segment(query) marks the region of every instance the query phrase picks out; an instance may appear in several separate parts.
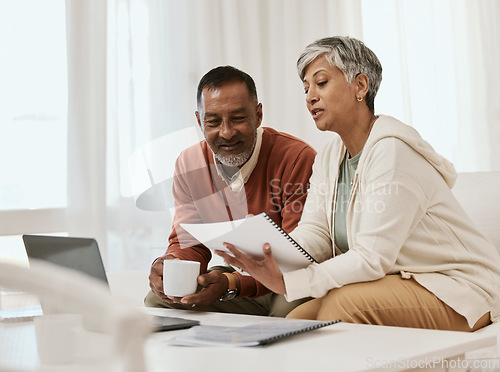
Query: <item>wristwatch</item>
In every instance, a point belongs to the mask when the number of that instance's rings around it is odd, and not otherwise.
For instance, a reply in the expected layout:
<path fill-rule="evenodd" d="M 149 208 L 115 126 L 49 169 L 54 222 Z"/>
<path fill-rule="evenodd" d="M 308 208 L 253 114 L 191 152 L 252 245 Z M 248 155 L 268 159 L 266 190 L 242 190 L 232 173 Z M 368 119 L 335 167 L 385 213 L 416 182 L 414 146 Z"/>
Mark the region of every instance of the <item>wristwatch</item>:
<path fill-rule="evenodd" d="M 231 300 L 237 296 L 237 291 L 236 280 L 233 273 L 224 273 L 222 274 L 226 276 L 228 280 L 228 288 L 226 292 L 222 294 L 220 298 L 219 297 L 219 301 L 223 302 Z"/>

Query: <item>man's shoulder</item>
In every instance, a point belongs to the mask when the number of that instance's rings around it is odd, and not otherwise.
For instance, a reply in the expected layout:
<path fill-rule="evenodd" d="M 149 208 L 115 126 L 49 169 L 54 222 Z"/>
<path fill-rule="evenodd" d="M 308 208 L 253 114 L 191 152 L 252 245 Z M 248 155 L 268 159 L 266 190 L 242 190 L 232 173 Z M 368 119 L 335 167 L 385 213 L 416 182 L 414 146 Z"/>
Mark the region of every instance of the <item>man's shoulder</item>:
<path fill-rule="evenodd" d="M 263 132 L 262 148 L 274 152 L 297 154 L 303 152 L 315 155 L 316 153 L 313 147 L 303 140 L 296 137 L 290 134 L 283 132 L 278 131 L 272 128 L 264 127 Z"/>
<path fill-rule="evenodd" d="M 200 154 L 200 151 L 204 153 L 209 148 L 205 140 L 202 140 L 198 142 L 193 144 L 181 151 L 180 156 L 186 156 L 186 154 L 191 154 L 195 153 L 196 154 Z"/>
<path fill-rule="evenodd" d="M 181 151 L 176 161 L 177 167 L 190 168 L 194 168 L 198 169 L 201 165 L 206 166 L 208 163 L 213 162 L 213 158 L 211 155 L 211 151 L 206 142 L 204 140 L 192 145 L 185 149 Z"/>

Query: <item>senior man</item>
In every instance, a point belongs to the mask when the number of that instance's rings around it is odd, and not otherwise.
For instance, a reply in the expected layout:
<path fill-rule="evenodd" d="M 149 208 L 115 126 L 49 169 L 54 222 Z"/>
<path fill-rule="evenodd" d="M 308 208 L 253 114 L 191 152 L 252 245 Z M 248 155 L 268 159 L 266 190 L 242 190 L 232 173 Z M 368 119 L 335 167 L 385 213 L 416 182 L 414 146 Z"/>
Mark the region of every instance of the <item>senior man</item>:
<path fill-rule="evenodd" d="M 211 251 L 197 241 L 181 227 L 180 223 L 206 223 L 227 221 L 265 212 L 286 231 L 290 232 L 297 226 L 302 213 L 315 154 L 315 150 L 302 140 L 270 128 L 261 128 L 262 116 L 262 104 L 258 102 L 257 93 L 254 81 L 248 74 L 230 66 L 221 66 L 211 70 L 203 76 L 199 83 L 197 93 L 197 122 L 204 134 L 205 140 L 183 151 L 176 161 L 173 190 L 175 205 L 173 228 L 166 253 L 153 262 L 149 278 L 151 290 L 145 298 L 145 306 L 276 316 L 282 317 L 305 300 L 289 303 L 282 296 L 273 293 L 252 278 L 235 272 L 230 266 L 217 266 L 207 269 L 211 256 Z M 199 261 L 201 266 L 197 293 L 180 298 L 167 296 L 163 293 L 163 263 L 164 259 L 175 259 Z"/>

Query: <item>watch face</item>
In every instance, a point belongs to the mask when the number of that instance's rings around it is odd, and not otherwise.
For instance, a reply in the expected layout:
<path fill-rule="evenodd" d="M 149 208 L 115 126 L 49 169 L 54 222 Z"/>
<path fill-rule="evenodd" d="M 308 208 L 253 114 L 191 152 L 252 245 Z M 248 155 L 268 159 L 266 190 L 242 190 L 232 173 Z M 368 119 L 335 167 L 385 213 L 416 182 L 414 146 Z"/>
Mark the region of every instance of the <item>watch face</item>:
<path fill-rule="evenodd" d="M 224 302 L 227 301 L 231 300 L 236 297 L 237 293 L 237 291 L 235 290 L 229 290 L 221 296 L 220 301 Z"/>

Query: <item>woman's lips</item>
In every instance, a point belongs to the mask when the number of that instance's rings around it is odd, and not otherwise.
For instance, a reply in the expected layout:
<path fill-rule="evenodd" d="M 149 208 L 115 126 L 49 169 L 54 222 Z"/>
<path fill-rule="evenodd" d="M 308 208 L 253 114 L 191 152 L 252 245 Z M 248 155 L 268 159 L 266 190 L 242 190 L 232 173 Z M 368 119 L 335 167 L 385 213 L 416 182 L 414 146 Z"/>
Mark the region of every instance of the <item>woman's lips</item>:
<path fill-rule="evenodd" d="M 318 120 L 321 117 L 324 112 L 324 110 L 322 109 L 314 109 L 310 111 L 314 121 Z"/>

